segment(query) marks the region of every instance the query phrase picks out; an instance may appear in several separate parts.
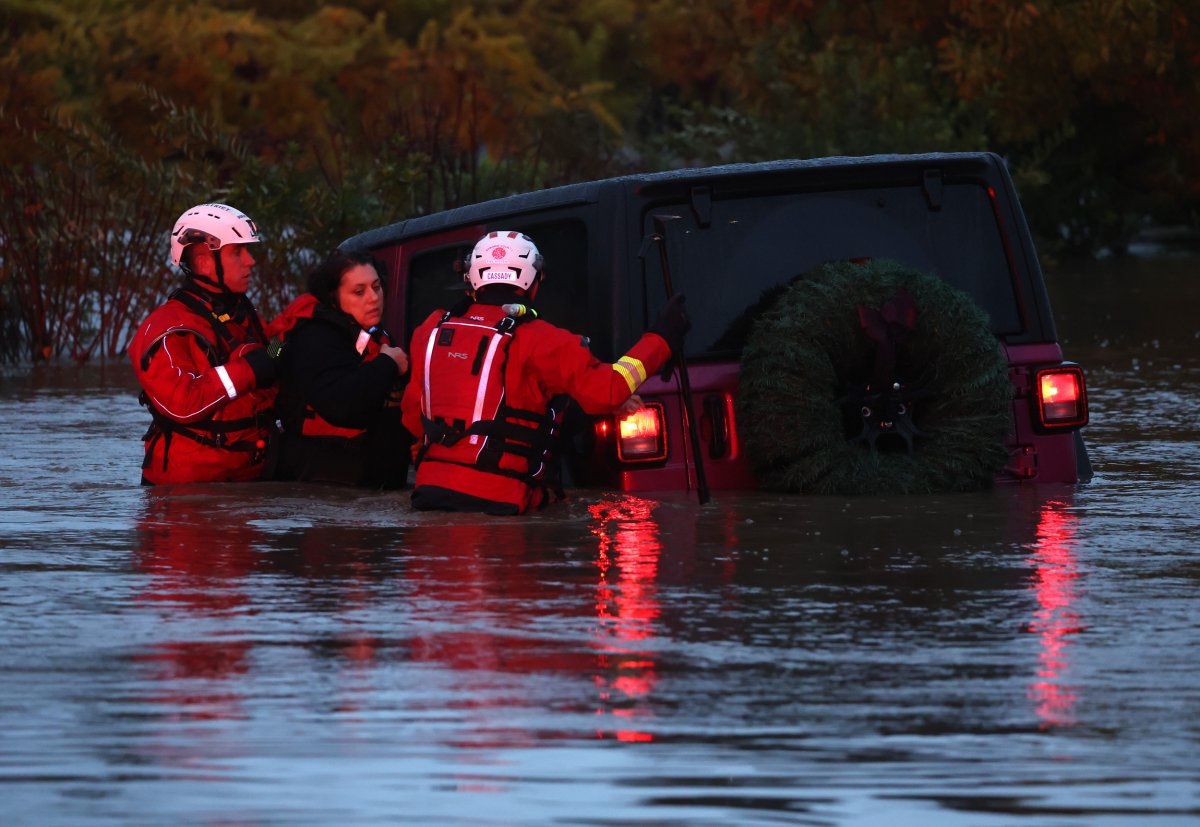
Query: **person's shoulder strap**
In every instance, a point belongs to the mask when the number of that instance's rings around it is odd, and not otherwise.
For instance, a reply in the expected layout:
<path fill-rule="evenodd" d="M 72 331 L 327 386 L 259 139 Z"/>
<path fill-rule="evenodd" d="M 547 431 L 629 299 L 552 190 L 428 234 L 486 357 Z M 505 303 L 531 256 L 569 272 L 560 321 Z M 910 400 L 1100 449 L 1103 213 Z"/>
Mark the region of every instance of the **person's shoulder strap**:
<path fill-rule="evenodd" d="M 462 298 L 442 314 L 441 318 L 441 322 L 445 322 L 451 318 L 465 315 L 474 302 L 470 297 L 464 295 Z"/>

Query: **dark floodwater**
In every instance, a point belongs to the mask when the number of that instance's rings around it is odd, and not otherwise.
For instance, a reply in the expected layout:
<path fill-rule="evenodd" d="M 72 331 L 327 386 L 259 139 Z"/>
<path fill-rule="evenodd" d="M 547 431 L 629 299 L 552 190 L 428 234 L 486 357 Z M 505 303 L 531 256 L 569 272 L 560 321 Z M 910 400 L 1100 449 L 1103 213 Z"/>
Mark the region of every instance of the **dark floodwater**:
<path fill-rule="evenodd" d="M 1179 259 L 1106 263 L 1052 273 L 1052 291 L 1067 352 L 1087 368 L 1094 423 L 1085 431 L 1097 477 L 1085 487 L 1019 487 L 966 496 L 860 499 L 717 494 L 709 505 L 591 491 L 534 518 L 415 515 L 403 494 L 362 496 L 337 489 L 266 484 L 195 487 L 163 495 L 136 485 L 144 424 L 125 369 L 41 371 L 0 380 L 0 811 L 4 825 L 519 825 L 1194 824 L 1200 821 L 1200 437 L 1200 263 Z"/>

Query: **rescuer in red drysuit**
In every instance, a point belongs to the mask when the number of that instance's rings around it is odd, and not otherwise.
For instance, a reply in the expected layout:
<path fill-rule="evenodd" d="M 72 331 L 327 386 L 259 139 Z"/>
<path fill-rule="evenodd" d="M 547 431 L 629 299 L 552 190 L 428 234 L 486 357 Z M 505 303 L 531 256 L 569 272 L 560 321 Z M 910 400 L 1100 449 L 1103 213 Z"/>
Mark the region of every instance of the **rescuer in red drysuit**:
<path fill-rule="evenodd" d="M 542 258 L 532 239 L 516 231 L 494 231 L 481 238 L 464 264 L 464 277 L 470 289 L 466 298 L 450 311 L 435 310 L 414 333 L 410 348 L 412 373 L 402 401 L 403 423 L 419 440 L 413 451 L 417 466 L 412 502 L 414 508 L 516 514 L 543 507 L 558 490 L 552 460 L 567 396 L 589 414 L 613 413 L 624 405 L 647 378 L 663 367 L 689 327 L 681 295 L 671 299 L 654 325 L 616 363 L 603 363 L 592 355 L 580 336 L 539 319 L 531 306 L 542 278 Z"/>
<path fill-rule="evenodd" d="M 385 304 L 379 265 L 370 253 L 336 250 L 308 275 L 307 292 L 294 301 L 271 325 L 271 330 L 284 332 L 283 367 L 276 406 L 282 429 L 277 478 L 383 489 L 401 488 L 406 485 L 412 439 L 401 423 L 400 404 L 402 378 L 408 369 L 408 356 L 380 325 Z"/>
<path fill-rule="evenodd" d="M 184 283 L 138 327 L 129 348 L 133 369 L 142 388 L 141 400 L 154 418 L 144 438 L 143 484 L 254 480 L 261 476 L 273 427 L 272 408 L 277 371 L 259 315 L 245 295 L 255 261 L 247 246 L 260 240 L 254 221 L 239 211 L 223 204 L 202 204 L 183 212 L 171 233 L 171 259 L 185 273 Z"/>

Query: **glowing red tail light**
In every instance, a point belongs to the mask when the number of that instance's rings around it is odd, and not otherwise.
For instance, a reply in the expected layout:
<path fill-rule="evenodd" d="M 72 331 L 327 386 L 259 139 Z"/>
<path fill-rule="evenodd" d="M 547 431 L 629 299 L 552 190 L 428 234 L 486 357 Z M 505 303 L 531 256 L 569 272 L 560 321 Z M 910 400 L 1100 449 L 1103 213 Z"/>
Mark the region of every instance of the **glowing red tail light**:
<path fill-rule="evenodd" d="M 647 403 L 641 409 L 618 419 L 616 446 L 619 460 L 627 462 L 640 462 L 660 460 L 666 457 L 665 419 L 663 406 L 659 403 Z"/>
<path fill-rule="evenodd" d="M 1085 385 L 1082 370 L 1076 366 L 1065 366 L 1037 371 L 1035 380 L 1037 391 L 1037 409 L 1041 426 L 1057 428 L 1082 426 L 1088 422 L 1088 416 Z"/>

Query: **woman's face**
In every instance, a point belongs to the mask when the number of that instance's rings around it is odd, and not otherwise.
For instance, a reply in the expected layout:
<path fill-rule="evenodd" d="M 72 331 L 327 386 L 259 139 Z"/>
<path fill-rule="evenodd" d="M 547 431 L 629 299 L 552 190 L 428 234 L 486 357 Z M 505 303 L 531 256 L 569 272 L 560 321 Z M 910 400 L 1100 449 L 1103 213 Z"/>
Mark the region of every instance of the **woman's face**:
<path fill-rule="evenodd" d="M 383 306 L 383 294 L 382 285 L 375 268 L 367 264 L 357 264 L 343 274 L 336 294 L 339 308 L 353 317 L 366 330 L 378 324 L 382 318 Z"/>

